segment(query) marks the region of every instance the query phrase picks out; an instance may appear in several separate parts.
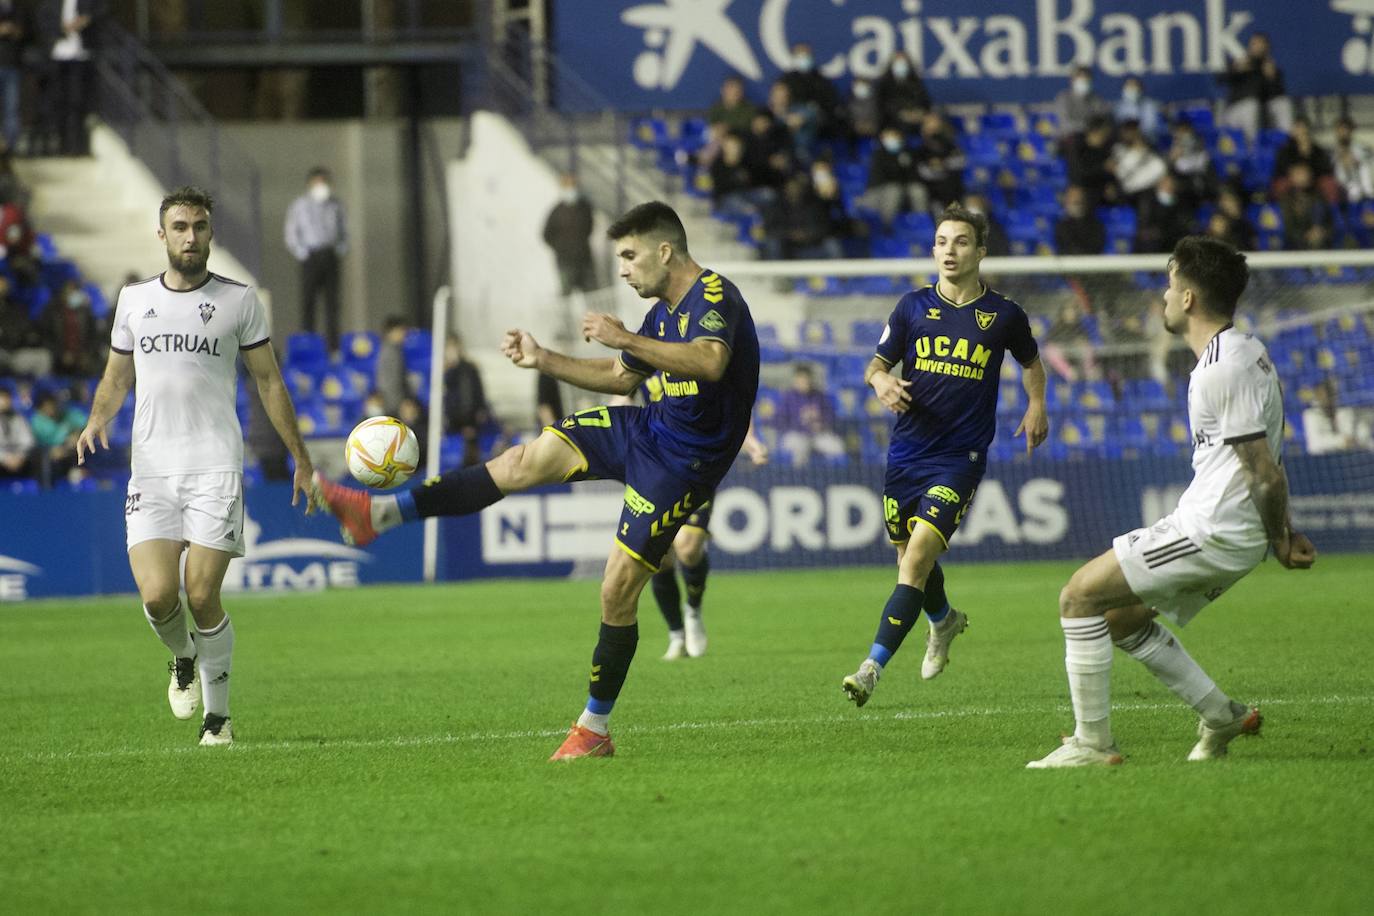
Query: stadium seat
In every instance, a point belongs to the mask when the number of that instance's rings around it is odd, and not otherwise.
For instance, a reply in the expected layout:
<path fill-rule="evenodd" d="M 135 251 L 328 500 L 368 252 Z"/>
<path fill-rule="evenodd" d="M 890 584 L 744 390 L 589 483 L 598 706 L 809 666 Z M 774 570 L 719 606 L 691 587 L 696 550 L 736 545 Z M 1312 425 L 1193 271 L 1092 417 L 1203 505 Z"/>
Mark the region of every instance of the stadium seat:
<path fill-rule="evenodd" d="M 928 212 L 921 211 L 900 214 L 894 224 L 894 233 L 899 237 L 909 242 L 924 245 L 929 245 L 934 236 L 935 226 L 933 218 Z"/>
<path fill-rule="evenodd" d="M 369 373 L 375 365 L 380 346 L 380 336 L 370 330 L 344 333 L 341 338 L 340 352 L 345 365 L 357 367 L 367 366 Z"/>
<path fill-rule="evenodd" d="M 1214 113 L 1210 107 L 1191 107 L 1181 110 L 1178 114 L 1179 118 L 1187 121 L 1199 132 L 1211 130 L 1215 127 Z"/>
<path fill-rule="evenodd" d="M 1002 162 L 1003 154 L 995 138 L 980 134 L 966 137 L 964 145 L 969 166 L 974 167 L 982 166 L 995 169 Z"/>
<path fill-rule="evenodd" d="M 1017 118 L 1014 113 L 1006 111 L 996 111 L 983 114 L 979 120 L 979 134 L 1000 139 L 1012 139 L 1016 134 L 1018 129 Z"/>
<path fill-rule="evenodd" d="M 1057 114 L 1053 112 L 1041 112 L 1031 116 L 1029 130 L 1038 135 L 1050 139 L 1058 137 L 1059 133 L 1059 119 Z"/>
<path fill-rule="evenodd" d="M 290 334 L 287 339 L 285 361 L 288 366 L 299 367 L 308 371 L 313 367 L 323 368 L 329 361 L 328 350 L 322 335 L 314 332 L 303 331 Z"/>
<path fill-rule="evenodd" d="M 635 148 L 643 150 L 654 150 L 671 143 L 666 122 L 662 118 L 652 117 L 641 117 L 633 119 L 630 123 L 630 132 L 629 141 Z"/>
<path fill-rule="evenodd" d="M 416 329 L 408 330 L 402 345 L 403 356 L 405 365 L 408 372 L 419 371 L 427 373 L 431 364 L 432 334 L 428 329 Z"/>
<path fill-rule="evenodd" d="M 852 322 L 850 332 L 851 345 L 855 347 L 871 348 L 876 345 L 886 326 L 886 321 L 876 320 L 859 319 Z"/>
<path fill-rule="evenodd" d="M 779 415 L 780 403 L 780 392 L 776 389 L 761 385 L 758 390 L 755 403 L 754 414 L 756 421 L 761 424 L 775 424 Z"/>

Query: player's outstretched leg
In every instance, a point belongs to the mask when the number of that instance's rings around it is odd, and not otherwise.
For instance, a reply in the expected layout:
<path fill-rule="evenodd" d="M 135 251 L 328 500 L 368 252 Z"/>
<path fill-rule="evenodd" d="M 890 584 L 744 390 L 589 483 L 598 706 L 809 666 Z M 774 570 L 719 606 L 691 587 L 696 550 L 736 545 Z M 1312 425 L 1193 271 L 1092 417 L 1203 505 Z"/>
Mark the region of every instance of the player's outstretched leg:
<path fill-rule="evenodd" d="M 385 531 L 404 523 L 437 516 L 459 516 L 478 512 L 509 494 L 540 485 L 568 479 L 575 470 L 584 467 L 582 456 L 565 440 L 546 430 L 534 442 L 514 446 L 485 464 L 454 469 L 398 494 L 377 495 L 331 482 L 317 473 L 312 500 L 339 520 L 344 541 L 363 547 Z"/>
<path fill-rule="evenodd" d="M 671 561 L 666 561 L 664 565 L 651 579 L 651 588 L 657 605 L 669 631 L 669 644 L 662 658 L 670 661 L 680 659 L 686 655 L 685 634 L 680 592 L 676 576 L 676 569 Z"/>
<path fill-rule="evenodd" d="M 899 583 L 895 587 L 885 606 L 869 654 L 855 673 L 843 678 L 842 687 L 850 700 L 861 708 L 874 692 L 883 667 L 898 649 L 920 614 L 924 598 L 922 589 Z"/>
<path fill-rule="evenodd" d="M 1226 755 L 1231 740 L 1242 735 L 1258 735 L 1263 721 L 1259 710 L 1234 701 L 1218 688 L 1214 682 L 1183 647 L 1177 636 L 1156 621 L 1142 615 L 1143 625 L 1134 620 L 1121 624 L 1113 621 L 1113 631 L 1128 630 L 1127 634 L 1116 639 L 1115 644 L 1141 663 L 1168 688 L 1199 713 L 1198 741 L 1186 758 L 1191 761 L 1207 760 Z M 1108 614 L 1109 622 L 1115 614 Z"/>
<path fill-rule="evenodd" d="M 930 680 L 941 674 L 948 664 L 950 646 L 955 637 L 967 630 L 968 620 L 967 615 L 950 607 L 945 590 L 944 575 L 941 565 L 936 561 L 927 579 L 924 590 L 923 608 L 929 622 L 926 653 L 923 659 L 921 673 L 923 679 Z"/>

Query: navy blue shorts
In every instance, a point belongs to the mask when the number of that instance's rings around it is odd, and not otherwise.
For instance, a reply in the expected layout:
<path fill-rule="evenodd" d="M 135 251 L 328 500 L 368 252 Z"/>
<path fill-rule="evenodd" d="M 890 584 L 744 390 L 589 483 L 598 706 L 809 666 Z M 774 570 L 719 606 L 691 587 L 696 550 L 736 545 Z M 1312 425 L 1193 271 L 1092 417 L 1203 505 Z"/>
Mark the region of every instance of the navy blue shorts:
<path fill-rule="evenodd" d="M 706 511 L 706 521 L 696 526 L 709 524 L 709 504 L 719 481 L 691 482 L 675 464 L 656 450 L 647 433 L 643 408 L 630 406 L 592 408 L 576 412 L 549 429 L 579 450 L 583 465 L 568 476 L 567 481 L 603 479 L 619 480 L 626 484 L 625 498 L 615 540 L 619 546 L 650 570 L 657 571 L 679 528 Z"/>
<path fill-rule="evenodd" d="M 915 526 L 921 524 L 933 529 L 946 547 L 970 506 L 983 475 L 982 469 L 971 469 L 966 462 L 943 464 L 939 462 L 919 462 L 911 467 L 895 467 L 889 464 L 884 485 L 884 516 L 890 540 L 894 543 L 904 543 L 908 541 Z"/>

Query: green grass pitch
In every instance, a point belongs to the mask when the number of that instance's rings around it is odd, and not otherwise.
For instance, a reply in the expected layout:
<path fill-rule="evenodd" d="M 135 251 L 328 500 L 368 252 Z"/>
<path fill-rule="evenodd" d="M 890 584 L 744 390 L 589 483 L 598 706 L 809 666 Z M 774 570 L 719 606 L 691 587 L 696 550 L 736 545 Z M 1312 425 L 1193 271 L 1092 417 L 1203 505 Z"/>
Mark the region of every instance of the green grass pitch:
<path fill-rule="evenodd" d="M 839 682 L 864 656 L 893 575 L 881 568 L 714 575 L 708 591 L 709 656 L 664 664 L 664 628 L 646 593 L 639 655 L 613 720 L 617 757 L 553 765 L 546 760 L 581 707 L 596 623 L 597 582 L 538 581 L 385 588 L 229 600 L 238 635 L 233 679 L 234 749 L 195 748 L 195 723 L 172 720 L 165 701 L 164 655 L 132 598 L 0 606 L 0 913 L 36 912 L 895 913 L 1366 913 L 1374 894 L 1374 768 L 1371 759 L 1374 562 L 1367 557 L 1323 557 L 1311 573 L 1289 573 L 1268 562 L 1182 632 L 1186 645 L 1229 693 L 1264 706 L 1265 736 L 1237 741 L 1228 760 L 1186 764 L 1196 718 L 1130 659 L 1116 653 L 1114 727 L 1127 764 L 1107 771 L 1029 772 L 1071 722 L 1054 601 L 1072 565 L 949 566 L 950 596 L 972 619 L 939 680 L 920 681 L 923 622 L 862 711 L 845 702 Z"/>

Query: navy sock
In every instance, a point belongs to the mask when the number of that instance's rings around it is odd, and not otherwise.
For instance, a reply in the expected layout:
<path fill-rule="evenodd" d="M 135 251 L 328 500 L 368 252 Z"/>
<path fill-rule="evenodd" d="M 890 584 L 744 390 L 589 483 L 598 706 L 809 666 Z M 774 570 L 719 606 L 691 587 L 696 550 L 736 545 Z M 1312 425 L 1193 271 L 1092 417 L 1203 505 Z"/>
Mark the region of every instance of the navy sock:
<path fill-rule="evenodd" d="M 687 602 L 692 608 L 700 609 L 701 607 L 710 567 L 709 554 L 703 552 L 700 562 L 695 566 L 688 566 L 682 563 L 682 572 L 683 580 L 686 590 Z"/>
<path fill-rule="evenodd" d="M 931 623 L 938 623 L 946 617 L 950 609 L 945 590 L 945 577 L 941 566 L 937 561 L 927 579 L 924 591 L 923 609 Z"/>
<path fill-rule="evenodd" d="M 474 465 L 449 471 L 438 478 L 408 492 L 413 496 L 415 514 L 421 518 L 440 516 L 457 516 L 475 513 L 500 500 L 504 495 L 496 484 L 485 465 Z"/>
<path fill-rule="evenodd" d="M 592 669 L 589 681 L 589 698 L 586 709 L 601 716 L 610 713 L 622 688 L 637 647 L 638 637 L 638 623 L 620 627 L 602 623 L 598 642 L 592 656 Z"/>
<path fill-rule="evenodd" d="M 669 566 L 661 570 L 651 578 L 652 591 L 661 613 L 670 631 L 681 631 L 684 627 L 681 606 L 681 596 L 674 567 Z"/>
<path fill-rule="evenodd" d="M 884 609 L 869 657 L 881 665 L 885 665 L 895 653 L 919 616 L 924 597 L 921 590 L 907 585 L 897 584 Z"/>

